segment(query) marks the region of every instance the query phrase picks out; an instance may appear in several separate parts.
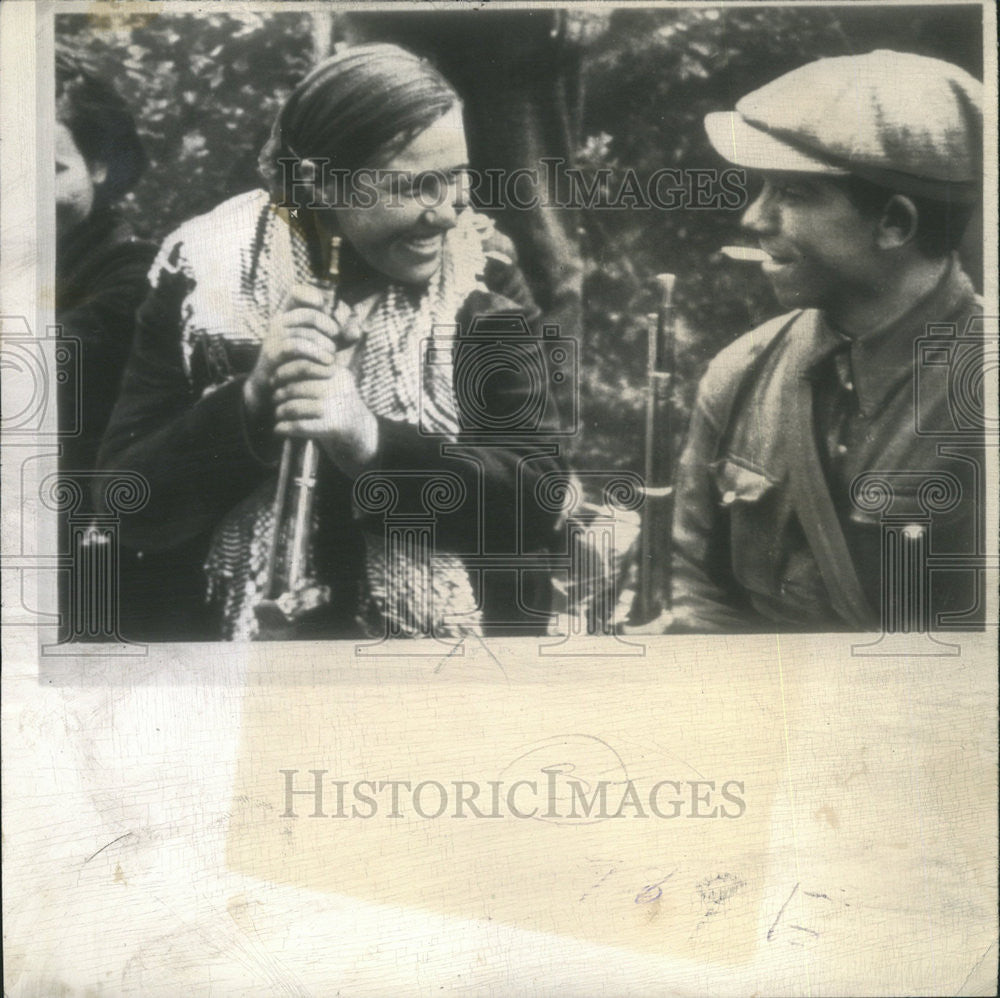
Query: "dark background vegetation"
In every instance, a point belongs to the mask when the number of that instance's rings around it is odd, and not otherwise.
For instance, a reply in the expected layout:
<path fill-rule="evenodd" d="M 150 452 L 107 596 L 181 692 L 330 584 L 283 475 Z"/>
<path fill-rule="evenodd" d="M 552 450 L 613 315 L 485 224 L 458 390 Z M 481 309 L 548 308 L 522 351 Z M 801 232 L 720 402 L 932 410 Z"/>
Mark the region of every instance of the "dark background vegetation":
<path fill-rule="evenodd" d="M 641 179 L 661 167 L 684 169 L 724 166 L 707 143 L 701 122 L 708 111 L 729 109 L 745 93 L 814 58 L 894 48 L 948 59 L 982 79 L 981 10 L 980 6 L 921 7 L 822 6 L 717 8 L 707 5 L 695 8 L 609 10 L 586 40 L 583 63 L 585 92 L 579 165 L 587 171 L 610 167 L 616 176 L 631 167 Z M 159 240 L 180 222 L 253 185 L 256 156 L 283 98 L 327 44 L 331 24 L 301 12 L 255 14 L 222 9 L 217 13 L 126 16 L 59 15 L 56 39 L 90 60 L 98 72 L 115 81 L 133 109 L 152 165 L 123 208 L 138 233 Z M 574 443 L 577 464 L 594 469 L 641 468 L 647 315 L 656 305 L 649 278 L 661 272 L 676 273 L 679 332 L 675 396 L 677 435 L 682 434 L 698 377 L 711 356 L 749 328 L 779 311 L 756 267 L 721 259 L 718 247 L 739 241 L 738 210 L 592 210 L 581 214 L 581 247 L 585 270 L 585 323 L 581 332 L 581 392 L 586 427 Z M 470 10 L 470 18 L 491 15 Z"/>

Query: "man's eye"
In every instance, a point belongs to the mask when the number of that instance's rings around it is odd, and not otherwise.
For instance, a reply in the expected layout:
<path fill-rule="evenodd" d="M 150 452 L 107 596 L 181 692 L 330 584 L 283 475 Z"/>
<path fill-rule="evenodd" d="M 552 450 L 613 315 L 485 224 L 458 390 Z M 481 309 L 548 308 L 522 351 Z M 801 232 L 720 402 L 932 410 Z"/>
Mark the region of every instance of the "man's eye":
<path fill-rule="evenodd" d="M 67 165 L 61 162 L 56 162 L 55 170 L 56 169 L 56 174 L 64 172 L 68 169 Z"/>
<path fill-rule="evenodd" d="M 808 189 L 805 185 L 798 183 L 787 183 L 779 185 L 777 190 L 781 197 L 787 200 L 794 201 L 804 200 L 808 195 Z"/>

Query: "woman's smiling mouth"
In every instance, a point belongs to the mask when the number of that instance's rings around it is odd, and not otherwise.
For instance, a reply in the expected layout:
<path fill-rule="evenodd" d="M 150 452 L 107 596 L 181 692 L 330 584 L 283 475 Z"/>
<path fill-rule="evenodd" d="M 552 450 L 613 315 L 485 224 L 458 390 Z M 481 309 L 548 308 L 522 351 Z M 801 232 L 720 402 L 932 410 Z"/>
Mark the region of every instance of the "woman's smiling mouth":
<path fill-rule="evenodd" d="M 437 253 L 441 249 L 442 237 L 441 233 L 417 236 L 413 235 L 402 238 L 398 241 L 400 246 L 408 252 L 421 256 L 429 257 Z"/>

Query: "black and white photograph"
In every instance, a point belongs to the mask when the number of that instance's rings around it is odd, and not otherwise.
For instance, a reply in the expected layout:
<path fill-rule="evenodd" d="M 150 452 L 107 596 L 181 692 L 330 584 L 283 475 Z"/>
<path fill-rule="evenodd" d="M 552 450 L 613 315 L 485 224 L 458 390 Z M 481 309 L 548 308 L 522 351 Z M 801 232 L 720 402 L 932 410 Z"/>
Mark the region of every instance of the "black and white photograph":
<path fill-rule="evenodd" d="M 996 11 L 987 3 L 401 3 L 10 0 L 0 13 L 2 167 L 4 799 L 5 995 L 818 995 L 993 994 L 997 973 L 998 305 Z"/>

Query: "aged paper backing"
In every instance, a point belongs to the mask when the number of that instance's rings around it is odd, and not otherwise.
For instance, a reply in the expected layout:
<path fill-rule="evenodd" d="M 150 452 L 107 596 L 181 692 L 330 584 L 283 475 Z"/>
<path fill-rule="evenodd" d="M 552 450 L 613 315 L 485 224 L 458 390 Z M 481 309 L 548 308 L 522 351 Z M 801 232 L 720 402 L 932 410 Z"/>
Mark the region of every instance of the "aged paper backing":
<path fill-rule="evenodd" d="M 31 406 L 19 379 L 6 400 L 3 476 L 4 640 L 4 992 L 13 995 L 652 994 L 993 994 L 997 968 L 997 628 L 958 637 L 959 653 L 928 657 L 917 636 L 873 654 L 854 654 L 872 635 L 642 638 L 642 651 L 592 639 L 575 658 L 545 655 L 532 640 L 467 644 L 460 656 L 420 642 L 405 656 L 358 658 L 351 644 L 172 645 L 48 655 L 54 599 L 54 515 L 37 497 L 57 454 L 54 411 L 42 411 L 37 433 L 8 434 L 6 412 Z M 5 335 L 41 337 L 53 321 L 53 217 L 35 206 L 52 204 L 50 105 L 52 6 L 15 0 L 3 5 L 2 302 Z M 642 789 L 667 780 L 682 785 L 684 815 L 575 822 L 544 817 L 454 818 L 454 797 L 440 818 L 336 818 L 332 783 L 326 783 L 322 817 L 310 817 L 315 797 L 296 795 L 288 818 L 285 769 L 297 791 L 310 790 L 315 769 L 328 781 L 558 781 L 570 772 Z M 987 164 L 996 163 L 995 11 L 986 6 Z M 986 182 L 986 315 L 997 316 L 995 183 Z M 991 554 L 996 559 L 996 452 L 988 472 Z M 726 781 L 738 781 L 742 810 L 718 796 Z M 690 783 L 714 783 L 710 801 L 692 804 Z M 150 11 L 159 4 L 72 5 Z M 987 619 L 998 619 L 994 571 Z"/>

